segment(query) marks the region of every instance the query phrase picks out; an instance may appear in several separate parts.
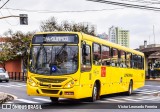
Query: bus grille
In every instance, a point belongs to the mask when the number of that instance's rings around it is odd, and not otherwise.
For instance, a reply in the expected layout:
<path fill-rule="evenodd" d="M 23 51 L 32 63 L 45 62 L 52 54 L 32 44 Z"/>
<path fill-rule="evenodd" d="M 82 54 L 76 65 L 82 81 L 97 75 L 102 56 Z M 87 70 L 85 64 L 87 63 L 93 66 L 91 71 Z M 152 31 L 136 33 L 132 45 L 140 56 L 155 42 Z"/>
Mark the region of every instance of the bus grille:
<path fill-rule="evenodd" d="M 66 80 L 66 78 L 54 79 L 49 78 L 45 78 L 35 77 L 38 81 L 42 82 L 51 83 L 60 83 Z"/>
<path fill-rule="evenodd" d="M 50 84 L 48 84 L 40 83 L 40 86 L 47 87 L 49 87 Z M 51 87 L 57 87 L 57 88 L 62 86 L 60 85 L 51 85 Z"/>
<path fill-rule="evenodd" d="M 42 92 L 48 94 L 58 94 L 58 91 L 60 90 L 53 90 L 41 89 Z"/>

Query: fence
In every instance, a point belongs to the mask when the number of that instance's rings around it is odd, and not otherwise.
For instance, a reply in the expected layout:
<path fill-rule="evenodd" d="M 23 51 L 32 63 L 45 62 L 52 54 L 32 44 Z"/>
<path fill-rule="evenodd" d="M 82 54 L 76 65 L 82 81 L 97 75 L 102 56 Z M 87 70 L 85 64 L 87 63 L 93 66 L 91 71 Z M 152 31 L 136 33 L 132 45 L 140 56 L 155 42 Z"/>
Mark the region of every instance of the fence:
<path fill-rule="evenodd" d="M 8 72 L 10 80 L 11 79 L 12 80 L 25 81 L 26 81 L 27 78 L 26 73 L 22 72 Z"/>

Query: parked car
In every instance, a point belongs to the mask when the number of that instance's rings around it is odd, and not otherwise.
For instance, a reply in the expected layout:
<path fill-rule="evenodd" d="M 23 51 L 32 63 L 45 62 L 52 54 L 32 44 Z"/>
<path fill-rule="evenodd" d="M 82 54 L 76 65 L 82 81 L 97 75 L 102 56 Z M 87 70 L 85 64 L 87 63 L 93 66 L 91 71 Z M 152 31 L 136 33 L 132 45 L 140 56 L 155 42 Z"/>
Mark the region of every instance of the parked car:
<path fill-rule="evenodd" d="M 7 71 L 6 71 L 2 68 L 0 68 L 0 82 L 4 81 L 9 82 L 9 76 Z"/>

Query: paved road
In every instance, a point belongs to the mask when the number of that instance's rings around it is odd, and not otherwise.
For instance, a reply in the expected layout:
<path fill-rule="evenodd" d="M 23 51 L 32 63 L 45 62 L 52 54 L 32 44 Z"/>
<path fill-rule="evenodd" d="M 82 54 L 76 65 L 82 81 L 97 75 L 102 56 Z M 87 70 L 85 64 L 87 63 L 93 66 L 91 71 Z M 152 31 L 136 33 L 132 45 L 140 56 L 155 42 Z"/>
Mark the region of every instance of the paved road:
<path fill-rule="evenodd" d="M 116 94 L 104 96 L 102 99 L 97 101 L 93 103 L 88 102 L 84 100 L 74 100 L 64 99 L 60 99 L 60 104 L 52 104 L 49 99 L 48 97 L 30 96 L 29 97 L 26 93 L 26 84 L 21 82 L 14 82 L 4 83 L 6 82 L 0 83 L 0 91 L 2 92 L 6 92 L 13 95 L 18 96 L 16 97 L 18 98 L 11 102 L 8 102 L 8 104 L 38 104 L 42 105 L 43 108 L 56 109 L 63 109 L 61 108 L 70 109 L 93 109 L 93 108 L 97 109 L 102 108 L 102 109 L 107 107 L 108 108 L 114 108 L 114 106 L 113 104 L 117 103 L 121 104 L 126 103 L 137 103 L 135 104 L 142 103 L 151 103 L 149 104 L 155 103 L 159 103 L 160 101 L 160 82 L 156 81 L 146 81 L 146 85 L 142 88 L 135 91 L 134 91 L 133 95 L 129 96 L 125 96 L 124 94 Z M 122 110 L 118 110 L 116 111 L 120 111 Z"/>

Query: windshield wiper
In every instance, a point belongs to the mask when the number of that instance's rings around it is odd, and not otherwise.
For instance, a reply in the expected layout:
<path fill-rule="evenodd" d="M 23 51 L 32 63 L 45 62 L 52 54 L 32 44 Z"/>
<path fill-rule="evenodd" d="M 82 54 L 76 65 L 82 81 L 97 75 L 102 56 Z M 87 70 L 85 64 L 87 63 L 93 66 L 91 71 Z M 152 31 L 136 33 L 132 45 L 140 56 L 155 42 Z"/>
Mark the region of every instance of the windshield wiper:
<path fill-rule="evenodd" d="M 57 51 L 56 55 L 55 53 L 56 58 L 62 53 L 65 48 L 67 44 L 65 44 Z"/>
<path fill-rule="evenodd" d="M 40 55 L 40 51 L 43 50 L 44 50 L 46 57 L 45 63 L 46 61 L 47 63 L 47 53 L 46 49 L 45 49 L 43 44 L 40 44 L 40 47 L 37 53 L 36 60 L 36 69 L 38 66 L 38 59 Z"/>
<path fill-rule="evenodd" d="M 57 61 L 60 56 L 65 49 L 65 48 L 67 44 L 63 44 L 65 45 L 62 45 L 60 49 L 55 53 L 54 61 L 53 62 L 51 61 L 50 65 L 49 63 L 50 69 L 50 74 L 52 74 L 52 67 L 54 66 L 55 68 L 55 65 L 57 70 L 58 62 L 59 61 Z M 52 57 L 53 54 L 51 52 L 51 60 L 53 56 Z M 53 51 L 53 46 L 52 49 Z"/>
<path fill-rule="evenodd" d="M 57 65 L 56 61 L 57 59 L 64 50 L 67 44 L 65 44 L 56 52 L 53 64 L 56 65 Z M 51 57 L 52 57 L 52 56 L 51 55 Z M 51 62 L 51 64 L 52 64 L 52 63 Z"/>

